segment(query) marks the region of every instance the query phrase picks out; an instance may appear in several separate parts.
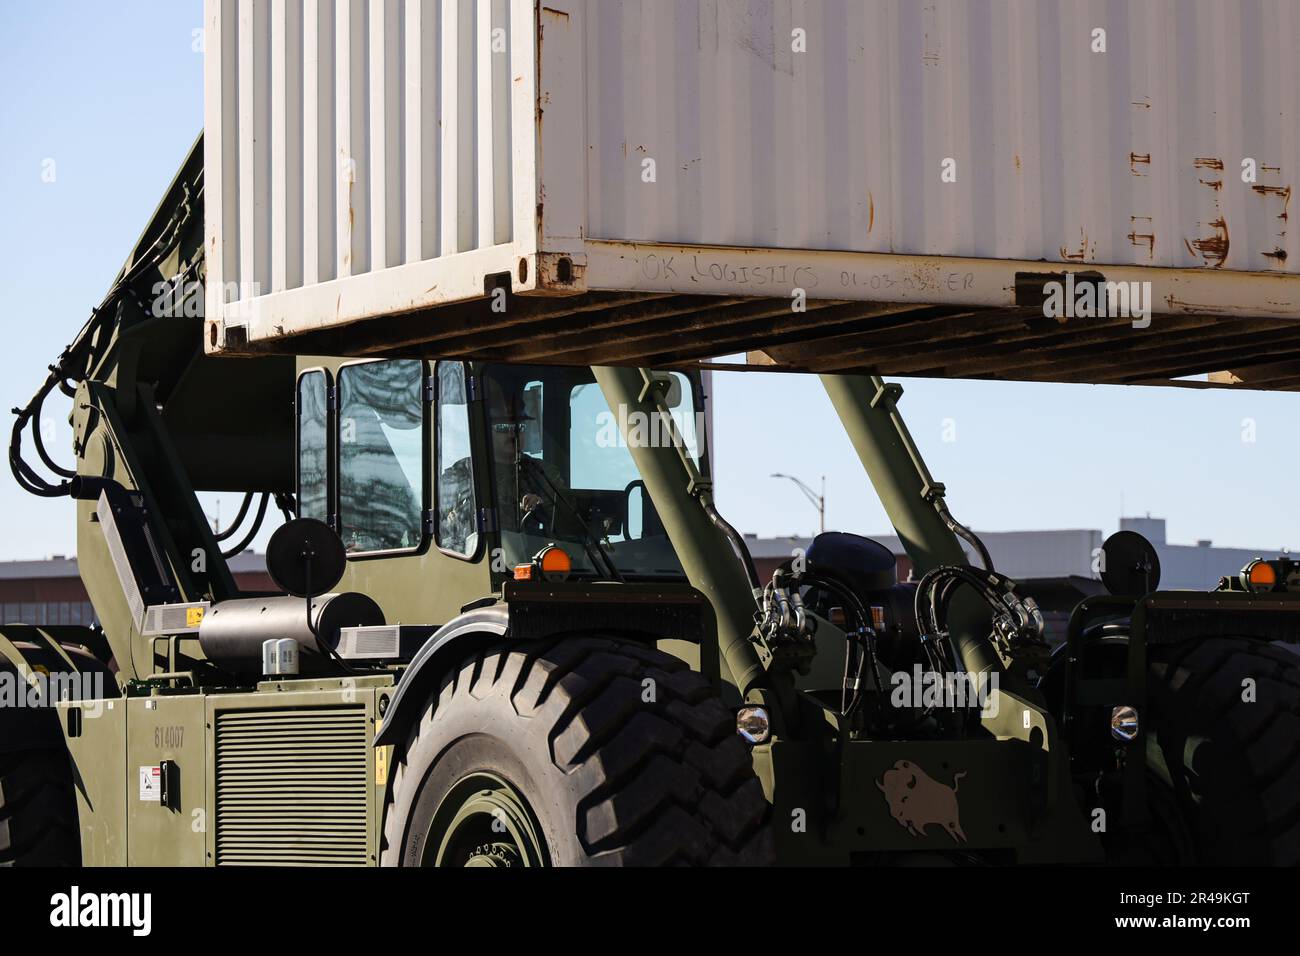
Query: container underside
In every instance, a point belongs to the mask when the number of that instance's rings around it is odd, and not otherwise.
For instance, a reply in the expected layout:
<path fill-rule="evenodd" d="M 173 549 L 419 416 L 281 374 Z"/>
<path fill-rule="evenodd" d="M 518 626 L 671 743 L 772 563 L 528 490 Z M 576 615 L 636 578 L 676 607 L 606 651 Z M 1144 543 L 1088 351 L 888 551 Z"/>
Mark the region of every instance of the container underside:
<path fill-rule="evenodd" d="M 1300 387 L 1300 279 L 1289 275 L 1091 265 L 1068 271 L 1056 263 L 682 247 L 590 242 L 569 287 L 586 290 L 570 294 L 508 294 L 324 327 L 277 320 L 272 335 L 251 325 L 249 338 L 227 336 L 222 352 L 434 357 L 561 365 L 711 366 L 753 370 L 1026 381 L 1290 390 Z M 1043 303 L 1054 282 L 1078 295 L 1090 283 L 1101 301 L 1105 284 L 1141 285 L 1138 300 L 1151 314 L 1131 308 L 1123 315 L 1049 315 Z"/>

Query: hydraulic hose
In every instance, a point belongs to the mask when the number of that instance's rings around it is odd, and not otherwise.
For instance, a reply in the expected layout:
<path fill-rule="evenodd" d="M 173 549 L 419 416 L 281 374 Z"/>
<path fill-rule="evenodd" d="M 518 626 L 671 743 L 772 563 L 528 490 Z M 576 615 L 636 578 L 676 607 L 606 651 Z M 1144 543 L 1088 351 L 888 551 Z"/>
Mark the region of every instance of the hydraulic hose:
<path fill-rule="evenodd" d="M 759 578 L 753 558 L 743 538 L 730 523 L 726 521 L 718 511 L 710 496 L 706 495 L 701 497 L 701 506 L 711 523 L 723 533 L 729 541 L 740 559 L 749 581 L 752 593 L 757 597 L 763 593 L 764 587 Z"/>
<path fill-rule="evenodd" d="M 981 539 L 970 529 L 959 522 L 953 517 L 942 496 L 936 496 L 934 500 L 934 506 L 947 527 L 955 534 L 970 543 L 979 555 L 982 564 L 985 570 L 990 571 L 995 570 L 990 554 Z"/>
<path fill-rule="evenodd" d="M 243 523 L 255 496 L 255 492 L 248 492 L 244 496 L 240 507 L 235 517 L 226 530 L 215 535 L 217 541 L 225 541 L 232 537 Z"/>
<path fill-rule="evenodd" d="M 231 550 L 222 552 L 223 558 L 229 559 L 244 552 L 253 542 L 260 530 L 266 515 L 270 499 L 270 493 L 262 493 L 260 503 L 251 528 L 243 540 Z"/>
<path fill-rule="evenodd" d="M 49 375 L 26 406 L 11 410 L 16 417 L 11 436 L 9 455 L 10 468 L 20 487 L 34 495 L 47 498 L 62 497 L 70 494 L 70 481 L 77 472 L 58 465 L 49 454 L 40 435 L 39 418 L 45 400 L 56 387 L 69 399 L 75 395 L 77 383 L 87 378 L 108 350 L 110 337 L 103 334 L 110 322 L 118 319 L 118 306 L 123 297 L 135 294 L 133 286 L 150 269 L 161 265 L 193 217 L 196 197 L 202 195 L 202 186 L 187 182 L 180 185 L 183 191 L 175 213 L 142 254 L 122 272 L 108 292 L 99 307 L 95 308 L 75 339 L 49 368 Z M 66 480 L 55 483 L 42 476 L 22 456 L 22 434 L 29 424 L 33 425 L 33 442 L 41 463 L 57 476 Z"/>

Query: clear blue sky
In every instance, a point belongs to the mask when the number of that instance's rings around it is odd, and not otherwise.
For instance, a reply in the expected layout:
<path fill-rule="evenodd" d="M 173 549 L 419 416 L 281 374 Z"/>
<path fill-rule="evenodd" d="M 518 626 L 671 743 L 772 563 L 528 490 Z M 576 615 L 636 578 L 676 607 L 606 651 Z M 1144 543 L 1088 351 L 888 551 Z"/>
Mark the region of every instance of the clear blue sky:
<path fill-rule="evenodd" d="M 27 400 L 53 359 L 99 302 L 202 123 L 202 64 L 192 35 L 203 23 L 200 0 L 43 0 L 39 3 L 4 0 L 0 4 L 0 297 L 4 337 L 0 350 L 0 398 L 6 410 Z M 946 483 L 957 517 L 982 529 L 1115 528 L 1120 509 L 1168 518 L 1170 540 L 1262 548 L 1300 547 L 1300 520 L 1294 498 L 1300 466 L 1299 396 L 1156 389 L 907 381 L 902 408 L 937 479 Z M 737 527 L 766 535 L 807 533 L 815 529 L 816 513 L 792 485 L 766 477 L 773 471 L 791 472 L 813 485 L 828 476 L 829 524 L 846 530 L 886 533 L 889 525 L 815 378 L 725 374 L 715 384 L 719 504 Z M 66 500 L 41 501 L 22 494 L 5 471 L 0 478 L 0 561 L 75 551 L 72 508 Z M 59 407 L 52 445 L 70 459 L 70 435 Z M 1255 420 L 1256 441 L 1243 442 L 1243 418 Z M 55 161 L 55 182 L 42 182 L 45 160 Z"/>

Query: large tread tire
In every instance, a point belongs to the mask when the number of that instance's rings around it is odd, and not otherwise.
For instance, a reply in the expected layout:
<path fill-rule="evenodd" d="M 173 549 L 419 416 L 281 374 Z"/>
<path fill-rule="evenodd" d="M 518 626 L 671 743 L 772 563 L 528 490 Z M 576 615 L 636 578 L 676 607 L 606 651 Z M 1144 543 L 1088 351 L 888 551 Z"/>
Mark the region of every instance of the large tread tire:
<path fill-rule="evenodd" d="M 488 647 L 447 676 L 397 754 L 384 827 L 383 865 L 421 865 L 430 821 L 441 800 L 468 771 L 487 771 L 509 779 L 526 798 L 541 827 L 549 863 L 559 866 L 709 864 L 763 865 L 773 862 L 773 841 L 766 822 L 769 808 L 753 770 L 751 755 L 736 733 L 734 715 L 723 706 L 712 686 L 678 659 L 635 643 L 587 638 Z M 643 700 L 646 679 L 653 680 L 654 701 Z"/>
<path fill-rule="evenodd" d="M 1165 765 L 1156 769 L 1168 778 L 1195 848 L 1196 863 L 1219 865 L 1300 865 L 1300 657 L 1286 649 L 1247 638 L 1212 638 L 1151 650 L 1149 700 L 1157 744 Z M 1254 701 L 1243 700 L 1249 677 L 1253 682 Z"/>
<path fill-rule="evenodd" d="M 81 862 L 79 824 L 69 755 L 59 748 L 0 753 L 0 866 L 79 866 Z"/>

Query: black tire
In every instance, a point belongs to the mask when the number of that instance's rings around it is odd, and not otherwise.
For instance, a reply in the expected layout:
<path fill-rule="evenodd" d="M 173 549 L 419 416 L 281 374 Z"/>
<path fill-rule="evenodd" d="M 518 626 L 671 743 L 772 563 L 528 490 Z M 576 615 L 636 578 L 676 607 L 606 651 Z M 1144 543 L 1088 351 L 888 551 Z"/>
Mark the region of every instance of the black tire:
<path fill-rule="evenodd" d="M 767 864 L 773 862 L 773 842 L 766 824 L 768 808 L 746 747 L 735 732 L 735 721 L 706 680 L 677 659 L 637 644 L 590 638 L 575 638 L 534 644 L 490 646 L 446 677 L 397 756 L 384 825 L 383 865 L 431 865 L 445 840 L 443 865 L 465 865 L 459 837 L 443 827 L 468 781 L 502 781 L 519 798 L 513 817 L 522 832 L 536 834 L 536 852 L 476 849 L 468 862 L 479 863 L 485 851 L 497 862 L 559 865 Z M 653 680 L 654 701 L 642 700 L 646 678 Z"/>
<path fill-rule="evenodd" d="M 58 748 L 0 753 L 0 866 L 80 866 L 81 859 L 78 817 L 69 755 Z"/>
<path fill-rule="evenodd" d="M 1147 746 L 1153 774 L 1167 781 L 1190 835 L 1197 863 L 1217 865 L 1300 865 L 1300 657 L 1288 650 L 1261 641 L 1242 638 L 1210 638 L 1167 649 L 1151 648 L 1149 702 L 1157 747 Z M 1242 700 L 1247 678 L 1254 681 L 1254 701 Z"/>

